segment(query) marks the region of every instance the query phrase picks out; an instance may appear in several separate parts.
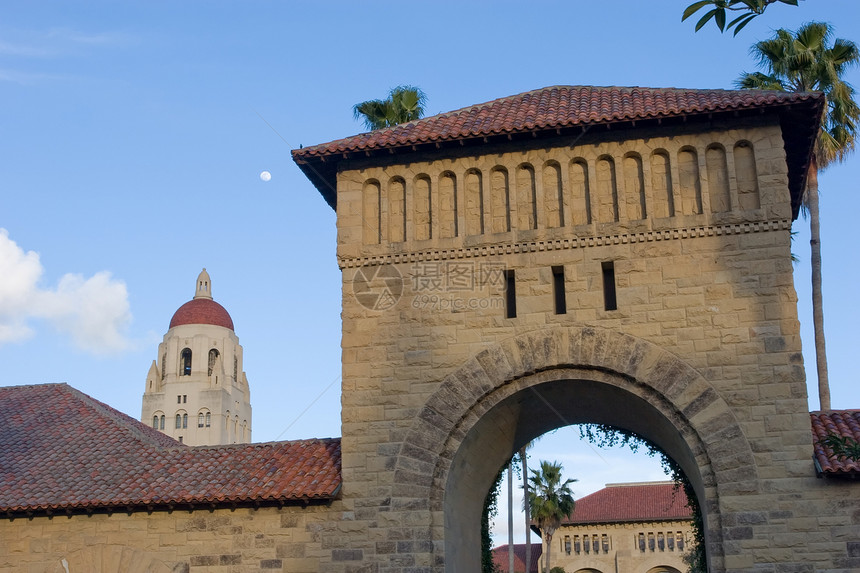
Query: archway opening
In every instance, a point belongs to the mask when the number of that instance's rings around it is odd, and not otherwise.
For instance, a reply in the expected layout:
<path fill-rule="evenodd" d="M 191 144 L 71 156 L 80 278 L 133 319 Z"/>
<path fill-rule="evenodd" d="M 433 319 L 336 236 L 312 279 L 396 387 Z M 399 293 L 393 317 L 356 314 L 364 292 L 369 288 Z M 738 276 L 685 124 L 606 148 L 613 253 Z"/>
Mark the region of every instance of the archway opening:
<path fill-rule="evenodd" d="M 605 372 L 570 369 L 558 369 L 524 377 L 507 388 L 500 388 L 484 397 L 470 411 L 478 419 L 465 428 L 452 460 L 445 484 L 444 496 L 445 564 L 452 570 L 480 570 L 480 522 L 484 499 L 499 470 L 522 445 L 547 432 L 574 424 L 601 424 L 634 433 L 657 446 L 678 465 L 688 478 L 699 501 L 703 501 L 709 467 L 702 468 L 704 454 L 695 434 L 671 404 L 654 391 L 626 377 Z M 707 540 L 707 513 L 703 510 L 704 532 Z"/>
<path fill-rule="evenodd" d="M 616 571 L 637 571 L 644 573 L 650 567 L 661 565 L 688 571 L 690 557 L 698 565 L 702 556 L 697 549 L 700 515 L 694 495 L 687 495 L 686 477 L 679 474 L 672 460 L 654 445 L 624 430 L 592 425 L 573 425 L 549 432 L 532 442 L 527 452 L 528 475 L 542 474 L 542 463 L 561 467 L 561 482 L 570 478 L 569 490 L 575 501 L 575 509 L 553 529 L 550 542 L 551 569 L 560 568 L 569 573 L 596 566 L 596 573 Z M 488 493 L 488 502 L 495 505 L 495 512 L 486 516 L 489 539 L 482 539 L 482 560 L 491 558 L 499 572 L 508 572 L 510 556 L 514 561 L 514 571 L 541 571 L 547 557 L 547 536 L 538 523 L 531 528 L 525 518 L 522 460 L 518 451 L 510 466 L 501 468 L 499 485 Z M 531 568 L 524 569 L 529 554 Z M 526 545 L 527 538 L 532 542 L 529 552 Z M 694 501 L 692 506 L 687 503 L 690 496 Z"/>

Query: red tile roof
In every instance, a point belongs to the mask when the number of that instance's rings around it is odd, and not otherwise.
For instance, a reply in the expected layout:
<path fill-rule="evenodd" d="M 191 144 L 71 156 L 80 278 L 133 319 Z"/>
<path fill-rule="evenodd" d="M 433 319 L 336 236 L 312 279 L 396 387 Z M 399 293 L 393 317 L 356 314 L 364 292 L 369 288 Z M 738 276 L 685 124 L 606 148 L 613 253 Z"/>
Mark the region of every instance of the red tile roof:
<path fill-rule="evenodd" d="M 493 549 L 492 552 L 493 561 L 496 565 L 498 571 L 508 572 L 509 559 L 508 556 L 508 545 L 503 545 Z M 525 558 L 526 544 L 514 544 L 514 573 L 525 573 Z M 539 561 L 542 554 L 542 546 L 540 542 L 531 544 L 530 573 L 537 573 Z"/>
<path fill-rule="evenodd" d="M 204 298 L 197 298 L 189 301 L 182 305 L 174 314 L 169 324 L 169 328 L 182 325 L 193 324 L 207 324 L 219 326 L 234 330 L 233 321 L 226 309 L 221 305 L 213 300 Z"/>
<path fill-rule="evenodd" d="M 504 142 L 517 136 L 534 137 L 541 135 L 553 137 L 566 134 L 578 136 L 585 127 L 636 122 L 644 123 L 700 117 L 707 119 L 720 114 L 758 113 L 767 109 L 779 112 L 784 128 L 790 172 L 790 187 L 802 183 L 824 103 L 821 93 L 793 93 L 753 90 L 684 89 L 674 88 L 562 86 L 542 88 L 410 122 L 292 151 L 293 158 L 333 207 L 336 203 L 335 186 L 336 162 L 356 152 L 369 156 L 375 151 L 386 150 L 408 153 L 428 144 L 434 149 L 450 142 L 482 144 L 494 139 Z"/>
<path fill-rule="evenodd" d="M 334 499 L 341 485 L 339 439 L 319 439 L 269 443 L 203 447 L 186 447 L 157 431 L 64 384 L 48 384 L 0 388 L 0 514 L 48 513 L 117 509 L 145 509 L 175 506 L 292 503 Z"/>
<path fill-rule="evenodd" d="M 860 460 L 852 460 L 835 456 L 832 449 L 821 442 L 831 434 L 860 443 L 860 410 L 830 410 L 828 411 L 811 412 L 811 417 L 814 447 L 814 458 L 819 474 L 825 476 L 849 475 L 854 476 L 860 474 Z"/>
<path fill-rule="evenodd" d="M 687 498 L 682 489 L 671 482 L 652 482 L 650 483 L 610 484 L 605 488 L 576 501 L 574 513 L 563 523 L 570 524 L 579 524 L 683 520 L 691 519 L 692 511 L 687 504 Z"/>

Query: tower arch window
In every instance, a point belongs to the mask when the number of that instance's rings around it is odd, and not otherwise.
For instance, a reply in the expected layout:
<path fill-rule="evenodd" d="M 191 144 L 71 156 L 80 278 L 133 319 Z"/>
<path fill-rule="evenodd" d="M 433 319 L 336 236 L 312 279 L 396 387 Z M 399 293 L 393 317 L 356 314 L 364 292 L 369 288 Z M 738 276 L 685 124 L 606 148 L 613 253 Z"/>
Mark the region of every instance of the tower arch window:
<path fill-rule="evenodd" d="M 207 428 L 211 426 L 211 414 L 210 412 L 206 412 L 205 415 L 205 427 L 207 427 Z"/>
<path fill-rule="evenodd" d="M 188 416 L 186 412 L 182 417 L 182 429 L 187 428 L 188 422 Z"/>
<path fill-rule="evenodd" d="M 215 363 L 220 354 L 218 350 L 214 348 L 209 350 L 208 361 L 208 376 L 212 375 Z"/>
<path fill-rule="evenodd" d="M 182 420 L 181 415 L 177 413 L 175 417 L 175 428 L 177 429 L 181 429 L 182 425 Z"/>
<path fill-rule="evenodd" d="M 180 357 L 180 376 L 186 376 L 191 374 L 191 364 L 192 352 L 188 347 L 182 350 Z"/>
<path fill-rule="evenodd" d="M 159 420 L 157 415 L 155 416 L 153 416 L 152 426 L 154 429 L 158 429 L 159 425 Z"/>
<path fill-rule="evenodd" d="M 204 426 L 204 414 L 205 413 L 201 412 L 198 415 L 198 428 L 203 428 Z"/>
<path fill-rule="evenodd" d="M 160 431 L 165 429 L 165 415 L 162 414 L 160 417 L 159 424 L 160 428 L 159 426 Z"/>

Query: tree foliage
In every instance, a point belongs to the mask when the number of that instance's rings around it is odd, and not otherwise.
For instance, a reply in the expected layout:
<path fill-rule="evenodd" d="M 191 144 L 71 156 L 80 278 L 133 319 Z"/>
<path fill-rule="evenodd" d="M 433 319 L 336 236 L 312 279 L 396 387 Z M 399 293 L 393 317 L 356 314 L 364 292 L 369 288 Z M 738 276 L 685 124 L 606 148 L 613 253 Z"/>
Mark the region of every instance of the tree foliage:
<path fill-rule="evenodd" d="M 848 436 L 841 436 L 831 433 L 821 440 L 821 444 L 830 448 L 837 459 L 847 459 L 853 461 L 860 461 L 860 442 Z"/>
<path fill-rule="evenodd" d="M 492 538 L 490 532 L 490 522 L 498 513 L 498 498 L 500 487 L 507 465 L 506 463 L 499 471 L 485 499 L 482 512 L 481 527 L 481 559 L 482 573 L 501 573 L 495 565 L 492 553 Z"/>
<path fill-rule="evenodd" d="M 575 504 L 570 484 L 578 480 L 568 478 L 564 481 L 562 473 L 563 469 L 561 463 L 541 461 L 539 469 L 533 469 L 529 481 L 530 488 L 528 494 L 530 513 L 532 520 L 537 523 L 546 542 L 545 570 L 550 570 L 551 560 L 552 537 L 564 518 L 569 517 L 574 510 Z"/>
<path fill-rule="evenodd" d="M 369 130 L 373 130 L 396 125 L 419 119 L 424 115 L 427 97 L 421 89 L 408 85 L 402 85 L 391 89 L 387 98 L 383 100 L 378 99 L 365 101 L 357 104 L 353 107 L 354 118 L 362 121 Z"/>
<path fill-rule="evenodd" d="M 733 35 L 737 35 L 747 24 L 760 15 L 772 4 L 779 3 L 797 6 L 800 0 L 699 0 L 688 6 L 682 16 L 682 21 L 703 9 L 710 8 L 700 18 L 696 24 L 694 31 L 698 31 L 710 21 L 713 20 L 721 32 L 734 28 Z M 727 19 L 733 15 L 737 15 L 731 21 Z"/>
<path fill-rule="evenodd" d="M 860 110 L 856 101 L 854 88 L 843 79 L 848 69 L 860 63 L 860 53 L 855 42 L 839 38 L 833 39 L 834 32 L 831 25 L 823 22 L 808 22 L 795 31 L 783 29 L 776 30 L 774 36 L 753 45 L 750 52 L 766 72 L 743 73 L 736 83 L 741 89 L 757 89 L 799 92 L 821 91 L 826 95 L 827 111 L 823 117 L 815 152 L 818 165 L 821 170 L 834 161 L 841 161 L 854 150 Z"/>
<path fill-rule="evenodd" d="M 843 78 L 849 68 L 860 63 L 860 52 L 853 42 L 839 38 L 833 39 L 833 29 L 828 23 L 810 22 L 793 31 L 778 29 L 772 38 L 753 44 L 751 52 L 765 72 L 744 73 L 737 82 L 738 87 L 745 89 L 762 89 L 795 92 L 822 91 L 825 95 L 827 105 L 816 140 L 809 167 L 803 203 L 810 220 L 813 319 L 820 406 L 822 410 L 830 409 L 830 395 L 826 356 L 821 268 L 820 224 L 818 202 L 818 169 L 824 169 L 831 163 L 844 160 L 855 147 L 860 108 L 855 100 L 855 90 Z"/>

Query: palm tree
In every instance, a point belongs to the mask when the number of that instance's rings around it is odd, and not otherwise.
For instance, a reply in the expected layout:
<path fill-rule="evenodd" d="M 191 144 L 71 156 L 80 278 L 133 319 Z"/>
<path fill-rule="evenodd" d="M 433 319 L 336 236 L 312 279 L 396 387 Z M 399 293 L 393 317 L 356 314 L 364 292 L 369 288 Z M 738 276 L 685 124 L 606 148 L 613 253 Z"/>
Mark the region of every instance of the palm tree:
<path fill-rule="evenodd" d="M 526 497 L 529 501 L 532 520 L 536 522 L 541 531 L 546 546 L 545 571 L 551 571 L 551 558 L 552 536 L 560 525 L 562 519 L 570 516 L 576 506 L 569 484 L 578 480 L 572 479 L 562 480 L 562 467 L 560 463 L 554 462 L 541 461 L 540 470 L 532 470 L 532 474 L 529 479 L 532 488 Z"/>
<path fill-rule="evenodd" d="M 827 105 L 810 163 L 803 203 L 810 220 L 813 314 L 820 409 L 827 410 L 831 407 L 825 345 L 822 293 L 818 172 L 834 162 L 841 161 L 854 149 L 860 109 L 854 98 L 854 88 L 841 79 L 848 68 L 860 62 L 860 53 L 853 42 L 837 38 L 832 44 L 833 28 L 827 23 L 809 22 L 794 32 L 780 28 L 772 38 L 757 43 L 751 48 L 751 52 L 768 73 L 744 73 L 736 83 L 742 89 L 763 89 L 796 92 L 820 91 L 825 94 Z"/>
<path fill-rule="evenodd" d="M 374 130 L 395 125 L 422 118 L 427 97 L 421 89 L 407 85 L 402 85 L 391 89 L 388 96 L 385 100 L 370 100 L 356 104 L 353 108 L 355 119 L 362 120 L 369 130 Z"/>

